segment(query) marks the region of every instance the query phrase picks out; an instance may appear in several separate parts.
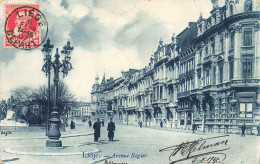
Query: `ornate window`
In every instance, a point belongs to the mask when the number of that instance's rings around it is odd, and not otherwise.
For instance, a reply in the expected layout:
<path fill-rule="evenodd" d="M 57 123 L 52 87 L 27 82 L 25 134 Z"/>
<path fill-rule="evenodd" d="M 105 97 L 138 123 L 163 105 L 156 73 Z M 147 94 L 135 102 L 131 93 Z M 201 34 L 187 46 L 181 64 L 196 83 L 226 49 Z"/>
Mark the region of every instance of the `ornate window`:
<path fill-rule="evenodd" d="M 214 41 L 211 45 L 212 55 L 216 54 L 215 53 L 215 43 Z"/>
<path fill-rule="evenodd" d="M 234 49 L 235 41 L 234 35 L 235 35 L 233 31 L 230 35 L 230 49 Z"/>
<path fill-rule="evenodd" d="M 229 62 L 229 79 L 232 80 L 234 75 L 234 61 L 233 60 Z"/>
<path fill-rule="evenodd" d="M 213 66 L 213 84 L 216 84 L 216 66 Z"/>
<path fill-rule="evenodd" d="M 208 46 L 206 46 L 205 51 L 205 56 L 208 56 Z"/>
<path fill-rule="evenodd" d="M 223 65 L 220 65 L 219 68 L 219 83 L 222 83 L 223 81 Z"/>
<path fill-rule="evenodd" d="M 251 12 L 252 10 L 252 0 L 246 0 L 245 5 L 245 12 Z"/>
<path fill-rule="evenodd" d="M 247 46 L 251 46 L 252 44 L 252 29 L 248 28 L 244 30 L 244 38 L 243 42 L 244 44 L 242 45 Z"/>
<path fill-rule="evenodd" d="M 224 43 L 223 36 L 221 36 L 220 41 L 220 51 L 221 53 L 224 52 Z"/>
<path fill-rule="evenodd" d="M 253 107 L 252 109 L 253 103 L 240 103 L 240 108 L 239 117 L 242 118 L 252 118 L 253 116 L 252 111 Z"/>
<path fill-rule="evenodd" d="M 199 59 L 198 63 L 201 63 L 202 57 L 202 51 L 200 51 L 199 54 Z"/>
<path fill-rule="evenodd" d="M 243 78 L 252 78 L 253 74 L 253 60 L 252 56 L 248 55 L 244 56 L 243 55 L 242 62 L 242 70 Z"/>

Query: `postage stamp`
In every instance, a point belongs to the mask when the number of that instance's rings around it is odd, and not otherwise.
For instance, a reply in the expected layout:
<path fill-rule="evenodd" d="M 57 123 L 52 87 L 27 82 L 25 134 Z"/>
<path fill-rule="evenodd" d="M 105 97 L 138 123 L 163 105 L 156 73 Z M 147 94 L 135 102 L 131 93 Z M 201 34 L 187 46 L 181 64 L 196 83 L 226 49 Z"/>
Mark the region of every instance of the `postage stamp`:
<path fill-rule="evenodd" d="M 38 4 L 6 4 L 5 7 L 5 26 L 4 24 L 5 34 L 4 47 L 7 48 L 11 48 L 13 47 L 25 50 L 30 50 L 30 49 L 39 47 L 45 40 L 47 36 L 48 30 L 48 24 L 46 19 L 42 12 L 40 10 L 40 5 Z"/>

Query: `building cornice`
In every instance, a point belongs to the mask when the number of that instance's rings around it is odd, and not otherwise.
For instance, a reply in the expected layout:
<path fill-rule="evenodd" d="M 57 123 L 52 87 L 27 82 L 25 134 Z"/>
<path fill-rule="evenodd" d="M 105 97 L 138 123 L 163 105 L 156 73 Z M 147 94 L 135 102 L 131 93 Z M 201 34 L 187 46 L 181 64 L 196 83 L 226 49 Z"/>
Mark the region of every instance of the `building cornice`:
<path fill-rule="evenodd" d="M 225 19 L 219 23 L 213 26 L 195 39 L 194 40 L 195 44 L 209 37 L 215 33 L 220 31 L 222 29 L 227 28 L 232 24 L 236 22 L 244 19 L 255 18 L 260 18 L 260 11 L 252 11 L 254 12 L 241 13 L 231 16 Z"/>

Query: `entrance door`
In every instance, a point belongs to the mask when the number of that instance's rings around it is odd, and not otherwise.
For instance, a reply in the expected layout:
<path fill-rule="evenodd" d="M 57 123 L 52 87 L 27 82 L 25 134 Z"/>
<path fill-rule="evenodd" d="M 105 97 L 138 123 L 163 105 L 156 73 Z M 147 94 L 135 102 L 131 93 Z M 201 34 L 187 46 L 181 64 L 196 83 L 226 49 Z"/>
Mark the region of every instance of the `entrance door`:
<path fill-rule="evenodd" d="M 192 114 L 193 113 L 189 112 L 187 114 L 187 125 L 191 125 L 191 118 Z"/>

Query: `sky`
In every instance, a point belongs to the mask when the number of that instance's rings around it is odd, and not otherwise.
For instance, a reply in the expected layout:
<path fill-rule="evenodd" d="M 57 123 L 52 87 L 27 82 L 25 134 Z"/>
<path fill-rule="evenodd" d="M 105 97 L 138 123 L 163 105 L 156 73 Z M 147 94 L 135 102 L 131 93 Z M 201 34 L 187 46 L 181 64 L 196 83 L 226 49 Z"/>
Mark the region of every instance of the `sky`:
<path fill-rule="evenodd" d="M 0 2 L 0 11 L 4 10 L 4 4 L 14 4 L 19 3 L 32 4 L 39 3 L 41 6 L 41 11 L 45 16 L 48 22 L 49 31 L 48 36 L 55 48 L 61 49 L 66 43 L 69 40 L 74 48 L 71 61 L 73 68 L 65 78 L 60 77 L 69 87 L 70 91 L 75 94 L 78 100 L 90 101 L 92 85 L 94 84 L 96 76 L 99 76 L 100 82 L 105 72 L 106 78 L 112 77 L 117 78 L 121 76 L 121 71 L 126 71 L 130 68 L 140 69 L 148 65 L 151 55 L 156 51 L 160 38 L 166 43 L 170 43 L 170 40 L 173 33 L 178 34 L 187 27 L 189 22 L 197 22 L 201 12 L 204 18 L 209 17 L 212 6 L 211 0 L 108 0 L 25 0 L 4 0 Z M 47 84 L 47 79 L 45 75 L 41 70 L 43 64 L 43 55 L 39 47 L 29 51 L 12 48 L 4 48 L 3 43 L 4 33 L 2 29 L 4 22 L 3 12 L 0 13 L 0 99 L 6 99 L 10 97 L 12 89 L 24 86 L 29 86 L 36 88 L 41 85 Z M 224 5 L 224 0 L 219 0 L 220 6 Z"/>

